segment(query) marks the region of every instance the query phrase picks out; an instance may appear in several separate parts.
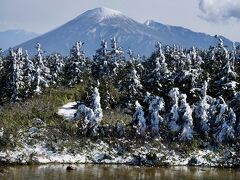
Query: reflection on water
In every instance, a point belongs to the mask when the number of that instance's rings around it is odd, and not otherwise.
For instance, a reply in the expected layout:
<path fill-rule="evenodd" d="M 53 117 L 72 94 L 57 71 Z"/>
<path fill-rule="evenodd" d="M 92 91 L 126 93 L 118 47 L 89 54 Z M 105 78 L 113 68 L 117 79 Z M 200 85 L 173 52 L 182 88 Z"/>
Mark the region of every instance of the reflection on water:
<path fill-rule="evenodd" d="M 89 179 L 93 180 L 97 179 L 101 180 L 120 179 L 126 180 L 131 179 L 159 179 L 164 180 L 175 179 L 179 180 L 184 179 L 232 179 L 230 180 L 240 179 L 240 169 L 223 169 L 219 168 L 185 167 L 136 167 L 120 165 L 77 165 L 77 170 L 70 171 L 66 171 L 67 165 L 56 164 L 58 165 L 50 164 L 52 165 L 30 166 L 20 166 L 8 167 L 0 177 L 1 180 L 9 179 L 14 180 L 80 180 Z"/>

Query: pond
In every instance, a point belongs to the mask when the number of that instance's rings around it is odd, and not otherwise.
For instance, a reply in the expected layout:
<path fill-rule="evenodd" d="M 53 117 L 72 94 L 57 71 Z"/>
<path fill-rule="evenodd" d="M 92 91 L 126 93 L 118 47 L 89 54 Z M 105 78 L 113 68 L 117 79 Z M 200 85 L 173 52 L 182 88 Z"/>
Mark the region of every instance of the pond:
<path fill-rule="evenodd" d="M 76 170 L 69 171 L 65 170 L 68 165 L 58 164 L 47 164 L 49 165 L 29 166 L 11 166 L 6 168 L 0 175 L 1 180 L 40 180 L 82 180 L 89 179 L 93 180 L 97 179 L 100 180 L 121 179 L 125 180 L 132 179 L 156 179 L 167 180 L 172 179 L 176 180 L 187 179 L 224 179 L 239 180 L 240 176 L 240 169 L 220 168 L 189 167 L 137 167 L 121 165 L 76 165 Z"/>

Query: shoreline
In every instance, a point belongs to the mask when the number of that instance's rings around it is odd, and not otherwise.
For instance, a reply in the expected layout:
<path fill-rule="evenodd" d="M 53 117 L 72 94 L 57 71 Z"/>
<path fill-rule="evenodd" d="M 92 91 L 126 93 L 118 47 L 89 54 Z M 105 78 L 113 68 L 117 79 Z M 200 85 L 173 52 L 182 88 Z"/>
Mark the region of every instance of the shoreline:
<path fill-rule="evenodd" d="M 179 152 L 164 146 L 165 145 L 153 147 L 149 142 L 139 147 L 130 145 L 130 150 L 122 150 L 123 146 L 117 148 L 101 140 L 94 142 L 87 140 L 84 145 L 79 142 L 75 142 L 71 147 L 65 147 L 61 149 L 57 145 L 53 145 L 52 149 L 46 146 L 46 144 L 42 142 L 31 146 L 25 144 L 21 147 L 11 150 L 0 151 L 0 165 L 23 165 L 34 164 L 38 165 L 51 164 L 103 164 L 107 165 L 110 164 L 138 166 L 150 166 L 154 167 L 173 166 L 182 166 L 217 167 L 236 168 L 240 167 L 239 157 L 234 154 L 237 152 L 232 152 L 227 148 L 219 152 L 208 150 L 196 150 L 189 153 L 185 153 Z M 60 143 L 65 146 L 64 142 Z"/>
<path fill-rule="evenodd" d="M 117 163 L 62 163 L 58 162 L 40 163 L 27 163 L 23 164 L 15 163 L 1 164 L 1 161 L 0 164 L 0 171 L 3 169 L 10 167 L 17 167 L 28 166 L 32 167 L 37 166 L 35 167 L 42 166 L 48 166 L 57 165 L 55 166 L 62 165 L 78 166 L 82 165 L 105 166 L 122 166 L 129 167 L 142 168 L 140 167 L 149 168 L 173 168 L 177 167 L 196 168 L 203 168 L 212 169 L 210 168 L 217 169 L 232 169 L 237 170 L 235 169 L 240 169 L 240 166 L 231 166 L 233 167 L 225 166 L 211 166 L 193 165 L 155 165 L 151 166 L 143 165 L 135 165 L 127 164 L 121 163 L 123 164 Z"/>

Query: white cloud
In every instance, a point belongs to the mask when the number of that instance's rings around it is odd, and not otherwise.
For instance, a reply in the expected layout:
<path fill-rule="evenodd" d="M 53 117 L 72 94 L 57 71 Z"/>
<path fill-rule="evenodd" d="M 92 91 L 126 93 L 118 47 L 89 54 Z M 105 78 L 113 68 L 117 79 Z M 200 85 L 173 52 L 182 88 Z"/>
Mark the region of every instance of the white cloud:
<path fill-rule="evenodd" d="M 201 11 L 202 12 L 200 16 L 206 20 L 209 21 L 217 22 L 231 19 L 235 19 L 240 20 L 240 0 L 199 0 L 199 7 Z"/>

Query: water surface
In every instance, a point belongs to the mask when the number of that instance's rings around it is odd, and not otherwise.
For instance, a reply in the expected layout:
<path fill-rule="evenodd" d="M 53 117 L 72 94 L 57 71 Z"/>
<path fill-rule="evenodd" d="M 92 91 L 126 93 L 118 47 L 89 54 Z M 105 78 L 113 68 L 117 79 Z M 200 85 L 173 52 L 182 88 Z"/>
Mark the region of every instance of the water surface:
<path fill-rule="evenodd" d="M 229 180 L 240 180 L 240 169 L 214 168 L 190 167 L 136 167 L 120 165 L 76 165 L 77 170 L 69 171 L 65 170 L 68 165 L 57 164 L 59 165 L 50 164 L 52 165 L 28 166 L 19 166 L 7 167 L 2 174 L 0 172 L 0 179 L 3 180 L 61 180 L 85 180 L 89 179 L 94 180 L 96 179 L 101 180 L 112 180 L 119 179 L 123 180 L 134 179 L 156 179 L 167 180 L 172 179 L 176 180 L 187 179 L 213 179 L 222 180 L 220 179 Z"/>

